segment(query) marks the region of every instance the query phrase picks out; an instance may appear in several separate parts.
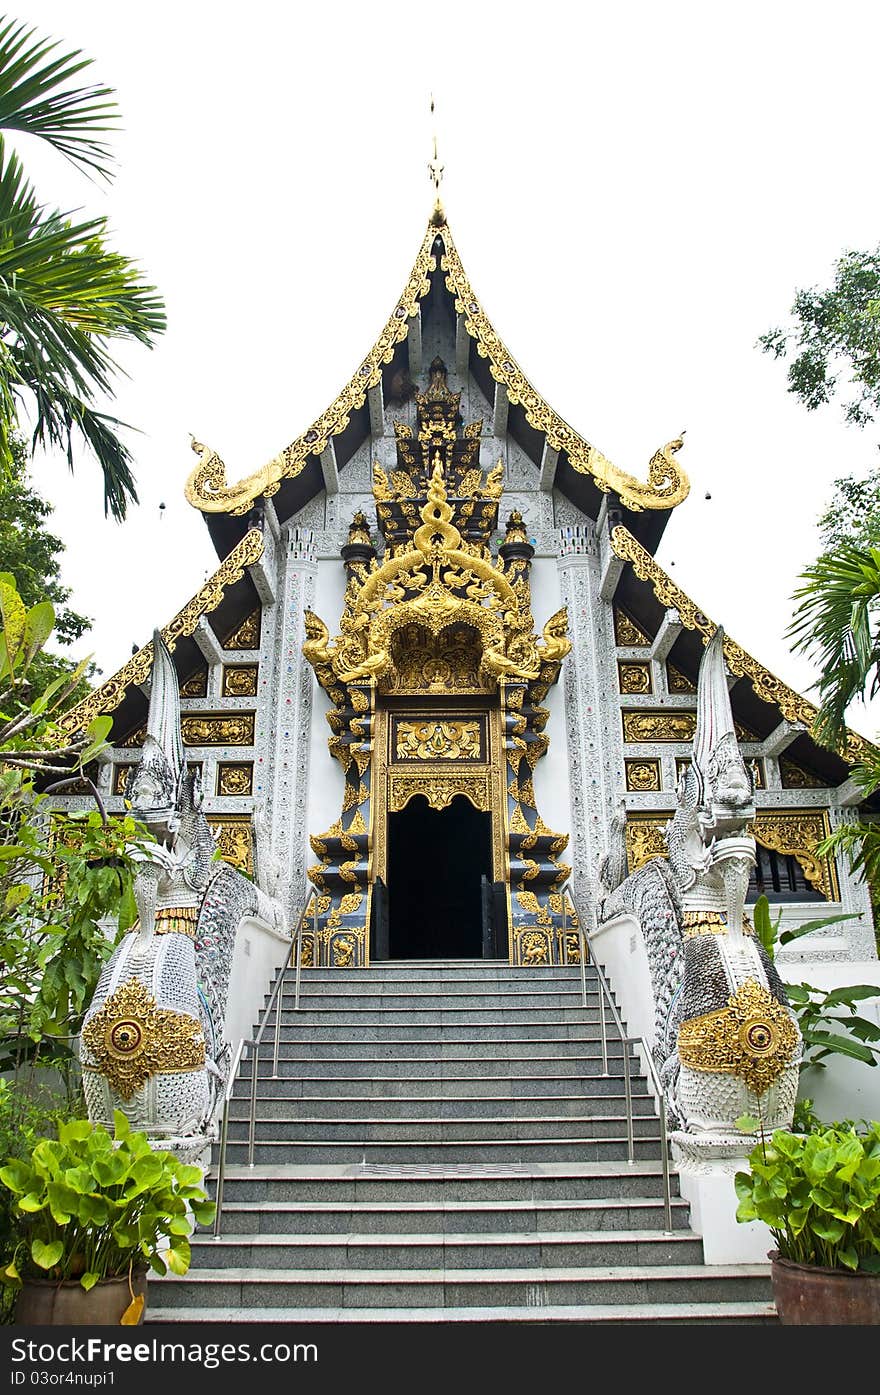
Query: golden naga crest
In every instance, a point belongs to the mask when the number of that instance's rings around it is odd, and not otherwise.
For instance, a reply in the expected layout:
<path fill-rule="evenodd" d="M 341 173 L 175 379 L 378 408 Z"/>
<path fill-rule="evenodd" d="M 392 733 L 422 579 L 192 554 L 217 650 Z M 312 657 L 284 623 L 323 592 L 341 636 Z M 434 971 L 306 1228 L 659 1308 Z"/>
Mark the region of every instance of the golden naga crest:
<path fill-rule="evenodd" d="M 306 611 L 304 653 L 323 686 L 373 681 L 381 688 L 401 690 L 394 640 L 399 633 L 412 627 L 436 640 L 451 630 L 472 635 L 481 653 L 477 679 L 484 691 L 492 691 L 501 679 L 554 681 L 563 658 L 570 650 L 565 607 L 548 619 L 540 637 L 533 634 L 527 582 L 494 562 L 485 544 L 466 541 L 454 521 L 440 459 L 435 460 L 424 504 L 417 512 L 419 523 L 408 542 L 390 546 L 381 566 L 373 559 L 354 566 L 361 572 L 349 585 L 339 636 L 331 642 L 326 624 L 312 611 Z M 378 494 L 387 492 L 380 479 Z"/>

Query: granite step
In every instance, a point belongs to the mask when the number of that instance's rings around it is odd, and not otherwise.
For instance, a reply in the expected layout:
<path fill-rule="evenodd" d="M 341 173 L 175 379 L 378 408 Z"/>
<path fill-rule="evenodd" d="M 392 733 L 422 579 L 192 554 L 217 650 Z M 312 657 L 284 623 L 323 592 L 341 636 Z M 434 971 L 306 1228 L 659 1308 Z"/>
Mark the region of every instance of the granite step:
<path fill-rule="evenodd" d="M 210 1235 L 193 1237 L 193 1253 L 208 1266 L 250 1270 L 360 1269 L 377 1270 L 561 1269 L 699 1263 L 702 1259 L 702 1242 L 689 1231 L 662 1232 L 622 1230 L 478 1233 L 432 1232 L 345 1233 L 221 1234 L 217 1239 Z"/>
<path fill-rule="evenodd" d="M 512 1233 L 588 1231 L 656 1231 L 666 1229 L 665 1209 L 659 1196 L 545 1200 L 504 1198 L 500 1193 L 504 1182 L 498 1181 L 494 1200 L 474 1201 L 433 1198 L 429 1200 L 319 1201 L 274 1201 L 270 1207 L 260 1201 L 231 1201 L 227 1190 L 222 1219 L 222 1236 L 282 1235 L 421 1234 L 496 1236 Z M 671 1209 L 673 1230 L 688 1228 L 689 1208 L 681 1198 L 674 1198 Z"/>
<path fill-rule="evenodd" d="M 298 1322 L 303 1309 L 313 1308 L 519 1306 L 575 1305 L 686 1302 L 696 1305 L 734 1300 L 766 1303 L 770 1296 L 769 1265 L 681 1265 L 596 1266 L 587 1268 L 499 1268 L 357 1269 L 347 1266 L 328 1270 L 237 1267 L 191 1268 L 187 1274 L 150 1278 L 148 1306 L 230 1307 L 236 1309 L 256 1306 L 295 1309 Z"/>
<path fill-rule="evenodd" d="M 379 1111 L 398 1120 L 508 1119 L 550 1117 L 592 1118 L 598 1116 L 625 1117 L 626 1103 L 624 1094 L 514 1095 L 485 1094 L 465 1097 L 430 1094 L 403 1096 L 376 1090 L 369 1096 L 336 1094 L 317 1097 L 290 1094 L 264 1095 L 258 1080 L 256 1118 L 266 1124 L 273 1120 L 283 1123 L 302 1120 L 373 1120 Z M 230 1120 L 242 1120 L 250 1116 L 250 1090 L 230 1100 Z M 632 1104 L 635 1115 L 656 1118 L 653 1099 L 646 1094 L 633 1094 Z"/>
<path fill-rule="evenodd" d="M 779 1325 L 773 1300 L 706 1302 L 637 1302 L 577 1305 L 434 1307 L 337 1307 L 297 1308 L 294 1313 L 289 1307 L 163 1307 L 151 1292 L 143 1323 L 289 1324 L 293 1318 L 306 1329 L 314 1325 L 376 1324 L 510 1324 L 521 1325 L 550 1324 L 555 1327 L 571 1324 L 604 1327 L 650 1325 Z"/>
<path fill-rule="evenodd" d="M 406 1160 L 395 1164 L 379 1161 L 317 1165 L 313 1160 L 281 1164 L 256 1161 L 253 1166 L 230 1160 L 225 1173 L 224 1196 L 226 1203 L 244 1202 L 264 1207 L 269 1215 L 279 1206 L 316 1204 L 381 1206 L 391 1203 L 449 1205 L 548 1203 L 591 1202 L 604 1206 L 643 1197 L 662 1198 L 662 1165 L 656 1157 L 619 1164 L 615 1161 L 553 1160 L 491 1164 L 477 1154 L 467 1162 L 420 1165 Z M 206 1183 L 213 1197 L 216 1180 L 216 1161 Z M 675 1173 L 670 1178 L 674 1197 L 678 1197 Z"/>

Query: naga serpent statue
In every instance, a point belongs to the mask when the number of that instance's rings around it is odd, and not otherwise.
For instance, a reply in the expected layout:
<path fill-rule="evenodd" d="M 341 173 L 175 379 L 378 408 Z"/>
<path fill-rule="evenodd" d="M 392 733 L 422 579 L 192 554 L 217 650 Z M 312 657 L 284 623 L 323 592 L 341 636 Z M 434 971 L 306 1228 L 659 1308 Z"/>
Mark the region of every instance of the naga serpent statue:
<path fill-rule="evenodd" d="M 187 768 L 181 731 L 179 689 L 172 658 L 158 630 L 153 635 L 153 660 L 147 733 L 140 761 L 131 772 L 126 792 L 133 816 L 144 823 L 157 842 L 131 849 L 139 864 L 133 885 L 139 920 L 116 948 L 103 971 L 83 1024 L 80 1053 L 87 1110 L 90 1118 L 111 1128 L 116 1107 L 159 1148 L 171 1148 L 188 1162 L 203 1159 L 214 1136 L 215 1117 L 229 1071 L 231 1048 L 224 1035 L 229 979 L 238 928 L 246 920 L 284 931 L 283 907 L 232 866 L 217 859 L 214 836 L 203 810 L 199 773 Z"/>
<path fill-rule="evenodd" d="M 607 858 L 600 915 L 604 924 L 624 915 L 639 922 L 646 946 L 654 1003 L 653 1056 L 667 1100 L 667 1116 L 679 1154 L 691 1160 L 723 1150 L 742 1151 L 744 1138 L 735 1121 L 743 1115 L 756 1116 L 765 1130 L 791 1127 L 797 1091 L 802 1040 L 778 972 L 743 914 L 750 874 L 755 861 L 755 842 L 747 827 L 755 815 L 753 781 L 736 739 L 723 656 L 723 632 L 719 627 L 708 644 L 700 666 L 692 759 L 678 783 L 676 811 L 666 829 L 669 858 L 654 858 L 614 887 L 608 872 L 619 867 L 620 858 Z"/>

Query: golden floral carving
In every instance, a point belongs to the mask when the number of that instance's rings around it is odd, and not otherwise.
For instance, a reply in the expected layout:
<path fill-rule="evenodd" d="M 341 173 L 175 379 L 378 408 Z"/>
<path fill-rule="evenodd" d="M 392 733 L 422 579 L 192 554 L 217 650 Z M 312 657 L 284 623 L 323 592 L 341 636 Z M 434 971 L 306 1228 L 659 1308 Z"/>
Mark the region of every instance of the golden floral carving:
<path fill-rule="evenodd" d="M 480 760 L 482 756 L 481 725 L 478 721 L 406 721 L 400 720 L 395 723 L 396 760 L 412 759 L 425 760 Z"/>
<path fill-rule="evenodd" d="M 170 1009 L 158 1007 L 155 999 L 143 984 L 133 977 L 115 990 L 89 1021 L 83 1031 L 83 1042 L 98 1063 L 97 1067 L 89 1065 L 84 1067 L 104 1075 L 112 1089 L 126 1101 L 156 1073 L 189 1072 L 204 1068 L 206 1059 L 205 1043 L 201 1025 L 197 1018 Z"/>
<path fill-rule="evenodd" d="M 659 760 L 625 760 L 626 788 L 633 791 L 659 791 L 661 787 L 661 773 Z"/>
<path fill-rule="evenodd" d="M 623 611 L 619 607 L 614 607 L 614 623 L 616 644 L 621 647 L 650 647 L 652 641 L 642 628 Z"/>
<path fill-rule="evenodd" d="M 624 741 L 630 743 L 674 742 L 679 743 L 692 742 L 696 727 L 696 710 L 684 710 L 674 711 L 659 707 L 644 710 L 624 709 L 622 714 Z M 756 739 L 754 734 L 740 723 L 735 721 L 736 734 L 740 741 L 748 742 Z"/>
<path fill-rule="evenodd" d="M 779 763 L 782 788 L 792 788 L 796 789 L 809 788 L 821 788 L 826 787 L 827 782 L 805 770 L 792 762 L 782 758 Z"/>
<path fill-rule="evenodd" d="M 684 627 L 700 632 L 706 640 L 712 637 L 717 627 L 658 565 L 653 557 L 624 526 L 618 525 L 611 532 L 612 549 L 619 558 L 630 562 L 637 576 L 650 582 L 657 598 L 665 607 L 677 610 Z M 725 634 L 724 655 L 728 668 L 734 675 L 748 677 L 757 695 L 766 702 L 776 705 L 787 721 L 804 724 L 811 729 L 817 714 L 816 707 L 786 685 Z M 847 760 L 854 762 L 867 758 L 875 748 L 863 738 L 848 730 L 845 754 Z"/>
<path fill-rule="evenodd" d="M 253 696 L 257 695 L 258 665 L 230 665 L 223 668 L 222 691 L 222 696 L 228 697 Z"/>
<path fill-rule="evenodd" d="M 343 968 L 350 967 L 353 962 L 357 945 L 357 938 L 349 933 L 335 935 L 330 943 L 332 967 Z"/>
<path fill-rule="evenodd" d="M 491 811 L 492 807 L 490 777 L 488 773 L 466 773 L 451 770 L 439 772 L 421 772 L 411 775 L 393 773 L 389 779 L 389 811 L 397 812 L 403 809 L 411 798 L 421 794 L 427 799 L 429 806 L 438 810 L 449 806 L 456 795 L 462 794 L 478 810 Z"/>
<path fill-rule="evenodd" d="M 656 856 L 668 858 L 668 849 L 665 836 L 665 830 L 672 816 L 671 812 L 658 815 L 628 818 L 625 832 L 629 871 L 633 872 Z"/>
<path fill-rule="evenodd" d="M 221 815 L 208 814 L 207 819 L 213 830 L 221 856 L 226 861 L 250 877 L 254 876 L 254 852 L 252 823 L 249 816 Z"/>
<path fill-rule="evenodd" d="M 653 710 L 640 711 L 627 709 L 622 712 L 624 741 L 629 743 L 676 742 L 688 742 L 693 740 L 696 724 L 696 713 L 692 711 L 680 711 L 676 712 L 660 708 Z"/>
<path fill-rule="evenodd" d="M 678 1053 L 682 1064 L 696 1070 L 728 1073 L 740 1078 L 753 1093 L 760 1096 L 776 1081 L 785 1068 L 796 1061 L 799 1049 L 799 1035 L 786 1008 L 754 979 L 748 979 L 729 999 L 725 1008 L 682 1023 L 678 1037 Z"/>
<path fill-rule="evenodd" d="M 528 929 L 519 931 L 516 936 L 519 964 L 526 965 L 549 964 L 551 945 L 549 934 L 541 931 Z"/>
<path fill-rule="evenodd" d="M 249 764 L 234 764 L 220 763 L 218 767 L 217 780 L 217 794 L 224 796 L 248 796 L 252 794 L 253 782 L 253 766 Z"/>
<path fill-rule="evenodd" d="M 241 623 L 223 642 L 222 647 L 228 651 L 244 651 L 258 649 L 260 644 L 261 616 L 261 607 L 258 607 L 245 618 Z"/>
<path fill-rule="evenodd" d="M 189 677 L 180 687 L 180 694 L 181 698 L 204 697 L 207 691 L 207 682 L 208 674 L 207 665 Z"/>
<path fill-rule="evenodd" d="M 231 715 L 220 715 L 192 714 L 183 716 L 181 720 L 181 728 L 184 744 L 190 746 L 207 746 L 211 745 L 234 746 L 249 746 L 254 744 L 254 732 L 255 714 L 242 712 Z"/>
<path fill-rule="evenodd" d="M 534 916 L 539 924 L 549 926 L 553 923 L 548 908 L 539 902 L 534 892 L 524 890 L 516 891 L 516 899 L 527 913 Z"/>
<path fill-rule="evenodd" d="M 649 664 L 618 662 L 619 683 L 620 691 L 628 695 L 648 693 L 652 693 L 651 669 Z"/>
<path fill-rule="evenodd" d="M 200 617 L 215 610 L 223 598 L 226 588 L 241 579 L 247 566 L 257 561 L 264 552 L 264 541 L 260 529 L 250 529 L 232 550 L 221 565 L 190 601 L 161 632 L 166 643 L 172 652 L 178 638 L 192 634 L 197 627 Z M 151 641 L 128 660 L 126 664 L 85 699 L 58 720 L 63 731 L 74 732 L 87 727 L 94 717 L 115 710 L 132 684 L 140 684 L 149 677 L 153 661 L 153 646 Z"/>
<path fill-rule="evenodd" d="M 838 900 L 836 871 L 831 859 L 816 855 L 816 845 L 831 832 L 827 810 L 760 811 L 748 830 L 761 845 L 783 855 L 793 855 L 802 868 L 806 879 L 828 900 Z"/>
<path fill-rule="evenodd" d="M 464 694 L 488 692 L 491 685 L 479 675 L 482 652 L 479 631 L 469 626 L 453 626 L 444 628 L 436 636 L 425 625 L 411 624 L 396 630 L 392 637 L 390 649 L 393 667 L 382 679 L 382 689 L 389 692 L 442 693 L 452 690 Z"/>
<path fill-rule="evenodd" d="M 667 663 L 667 686 L 670 693 L 695 694 L 697 690 L 695 683 L 672 663 Z"/>
<path fill-rule="evenodd" d="M 134 766 L 133 764 L 126 764 L 118 763 L 114 765 L 113 784 L 113 794 L 117 796 L 124 795 L 130 773 Z"/>

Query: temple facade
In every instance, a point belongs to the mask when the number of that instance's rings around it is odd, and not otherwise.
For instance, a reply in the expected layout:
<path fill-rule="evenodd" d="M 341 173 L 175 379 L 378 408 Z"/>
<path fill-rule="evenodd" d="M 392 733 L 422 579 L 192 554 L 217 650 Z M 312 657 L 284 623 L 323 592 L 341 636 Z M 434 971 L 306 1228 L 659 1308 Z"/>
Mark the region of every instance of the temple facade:
<path fill-rule="evenodd" d="M 562 420 L 533 388 L 481 308 L 438 204 L 401 296 L 371 349 L 327 411 L 273 459 L 232 484 L 215 449 L 199 443 L 186 497 L 202 513 L 218 554 L 218 570 L 162 629 L 179 680 L 186 761 L 200 771 L 207 815 L 223 855 L 284 906 L 291 931 L 303 916 L 303 964 L 363 971 L 386 959 L 495 958 L 520 966 L 577 961 L 576 917 L 592 925 L 604 890 L 667 849 L 666 833 L 692 753 L 700 660 L 717 624 L 658 566 L 654 555 L 672 508 L 687 507 L 688 481 L 678 460 L 681 440 L 661 444 L 640 478 L 617 467 Z M 816 849 L 829 830 L 858 814 L 860 793 L 849 777 L 866 744 L 852 733 L 845 757 L 819 746 L 809 732 L 816 710 L 726 634 L 723 649 L 737 739 L 754 781 L 756 859 L 748 900 L 764 892 L 794 920 L 849 911 L 858 916 L 811 937 L 808 958 L 851 962 L 876 958 L 874 923 L 864 884 Z M 65 720 L 72 729 L 101 712 L 113 716 L 112 744 L 93 774 L 110 811 L 125 808 L 126 783 L 145 739 L 152 651 L 148 643 Z M 83 807 L 88 796 L 73 792 L 58 807 Z"/>

